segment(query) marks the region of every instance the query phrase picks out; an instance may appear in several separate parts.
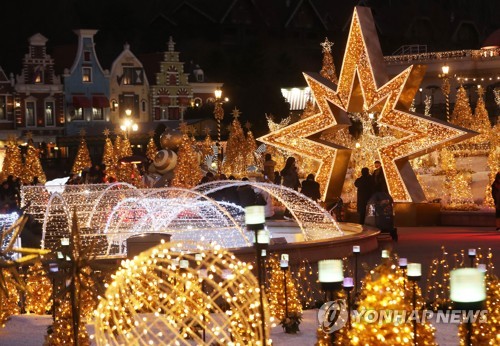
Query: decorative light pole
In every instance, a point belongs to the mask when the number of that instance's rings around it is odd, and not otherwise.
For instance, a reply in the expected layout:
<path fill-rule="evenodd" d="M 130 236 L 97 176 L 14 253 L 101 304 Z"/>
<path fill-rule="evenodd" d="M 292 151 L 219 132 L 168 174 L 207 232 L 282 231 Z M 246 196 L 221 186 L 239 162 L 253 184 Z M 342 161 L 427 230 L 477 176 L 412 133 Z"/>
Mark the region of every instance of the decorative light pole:
<path fill-rule="evenodd" d="M 421 279 L 421 263 L 407 263 L 407 276 L 409 280 L 413 282 L 413 289 L 412 304 L 413 314 L 417 310 L 416 293 L 417 282 Z M 415 317 L 413 320 L 413 339 L 414 345 L 417 345 L 417 320 Z"/>
<path fill-rule="evenodd" d="M 220 177 L 221 173 L 222 159 L 223 158 L 221 142 L 221 122 L 224 117 L 224 111 L 222 105 L 222 90 L 219 88 L 217 88 L 214 93 L 215 95 L 215 101 L 214 116 L 217 122 L 217 139 L 216 143 L 217 149 L 217 172 Z"/>
<path fill-rule="evenodd" d="M 131 119 L 132 112 L 130 109 L 126 109 L 125 112 L 126 118 L 125 118 L 120 126 L 120 128 L 125 134 L 127 139 L 129 136 L 129 131 L 131 130 L 135 132 L 138 130 L 138 124 L 134 122 L 132 118 Z"/>
<path fill-rule="evenodd" d="M 247 229 L 254 232 L 254 247 L 256 251 L 256 261 L 258 278 L 259 288 L 260 309 L 262 334 L 263 339 L 262 341 L 262 345 L 267 345 L 266 324 L 263 295 L 264 289 L 264 281 L 265 259 L 270 240 L 269 232 L 265 228 L 265 211 L 264 206 L 258 205 L 253 206 L 247 206 L 245 209 L 245 222 Z"/>
<path fill-rule="evenodd" d="M 470 311 L 480 310 L 483 306 L 486 299 L 485 273 L 479 269 L 475 268 L 461 268 L 450 271 L 450 299 L 454 304 L 455 309 L 464 311 L 462 317 L 465 318 L 466 330 L 467 330 L 465 344 L 467 346 L 472 346 L 472 325 L 471 316 Z"/>
<path fill-rule="evenodd" d="M 442 66 L 442 73 L 438 75 L 442 80 L 442 82 L 441 89 L 445 97 L 446 109 L 446 121 L 450 121 L 449 117 L 450 115 L 450 108 L 449 99 L 450 89 L 449 70 L 449 66 L 446 64 Z"/>

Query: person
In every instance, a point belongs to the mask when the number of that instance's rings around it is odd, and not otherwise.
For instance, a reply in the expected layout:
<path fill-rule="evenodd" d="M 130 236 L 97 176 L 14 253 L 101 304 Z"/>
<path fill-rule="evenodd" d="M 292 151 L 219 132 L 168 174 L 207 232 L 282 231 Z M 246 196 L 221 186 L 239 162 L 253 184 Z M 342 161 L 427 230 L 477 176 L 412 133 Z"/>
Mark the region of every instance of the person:
<path fill-rule="evenodd" d="M 281 185 L 282 180 L 281 177 L 280 173 L 279 171 L 275 171 L 274 174 L 274 178 L 273 183 L 277 185 Z"/>
<path fill-rule="evenodd" d="M 294 157 L 288 157 L 286 161 L 285 166 L 280 173 L 282 180 L 282 186 L 290 188 L 297 191 L 300 186 L 300 183 L 298 175 L 298 171 L 296 166 L 296 162 Z M 292 215 L 288 208 L 286 209 L 283 216 L 287 220 L 292 220 Z"/>
<path fill-rule="evenodd" d="M 373 192 L 384 192 L 388 193 L 388 190 L 385 177 L 382 166 L 380 161 L 376 160 L 378 161 L 374 161 L 375 169 L 372 174 L 373 178 L 374 190 Z"/>
<path fill-rule="evenodd" d="M 264 178 L 267 182 L 267 180 L 274 182 L 275 177 L 274 175 L 276 163 L 272 158 L 271 154 L 267 153 L 265 156 L 265 160 L 263 165 L 264 167 L 263 174 L 264 172 Z"/>
<path fill-rule="evenodd" d="M 500 172 L 497 172 L 494 180 L 491 186 L 492 196 L 494 201 L 496 214 L 496 230 L 500 232 Z"/>
<path fill-rule="evenodd" d="M 300 186 L 300 180 L 299 182 L 298 172 L 296 164 L 296 161 L 294 157 L 288 157 L 284 167 L 280 174 L 282 178 L 282 185 L 297 191 Z"/>
<path fill-rule="evenodd" d="M 368 201 L 372 195 L 374 191 L 374 186 L 373 177 L 369 174 L 369 170 L 367 167 L 363 167 L 361 171 L 361 176 L 355 180 L 354 184 L 357 189 L 357 211 L 359 215 L 359 224 L 365 224 L 366 209 Z"/>
<path fill-rule="evenodd" d="M 39 180 L 38 176 L 35 176 L 32 181 L 30 185 L 35 186 L 43 186 L 43 185 Z"/>
<path fill-rule="evenodd" d="M 237 187 L 237 192 L 239 204 L 242 208 L 246 208 L 244 207 L 249 206 L 255 205 L 256 198 L 256 194 L 254 190 L 251 185 L 242 185 Z M 247 182 L 250 180 L 246 177 L 245 177 L 241 179 L 243 182 Z"/>
<path fill-rule="evenodd" d="M 320 189 L 320 185 L 316 180 L 315 182 L 315 177 L 312 173 L 307 176 L 306 180 L 303 181 L 301 185 L 301 193 L 315 201 L 317 201 L 321 199 Z"/>

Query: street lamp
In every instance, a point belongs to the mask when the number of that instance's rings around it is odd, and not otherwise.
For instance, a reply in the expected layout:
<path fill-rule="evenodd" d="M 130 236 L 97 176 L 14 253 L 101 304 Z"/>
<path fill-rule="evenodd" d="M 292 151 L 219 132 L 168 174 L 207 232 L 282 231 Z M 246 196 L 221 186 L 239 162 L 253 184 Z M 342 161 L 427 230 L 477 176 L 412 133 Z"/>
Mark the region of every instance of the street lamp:
<path fill-rule="evenodd" d="M 449 123 L 450 108 L 449 101 L 450 88 L 449 73 L 449 66 L 446 64 L 441 67 L 442 73 L 437 76 L 442 79 L 442 82 L 441 89 L 445 97 L 446 109 L 446 119 Z"/>
<path fill-rule="evenodd" d="M 217 122 L 217 140 L 216 144 L 217 148 L 217 172 L 220 177 L 221 172 L 222 160 L 223 157 L 221 143 L 220 145 L 221 139 L 221 122 L 224 117 L 224 111 L 222 105 L 223 101 L 222 100 L 222 91 L 219 87 L 214 91 L 215 97 L 215 101 L 214 116 Z"/>
<path fill-rule="evenodd" d="M 125 133 L 127 138 L 129 137 L 129 131 L 131 130 L 135 132 L 138 130 L 138 124 L 133 121 L 131 117 L 132 112 L 129 108 L 125 110 L 126 117 L 120 126 L 120 129 Z"/>
<path fill-rule="evenodd" d="M 262 341 L 262 345 L 267 345 L 266 329 L 266 325 L 263 294 L 265 285 L 264 279 L 265 263 L 265 259 L 270 240 L 269 232 L 265 228 L 265 211 L 264 206 L 258 205 L 245 207 L 245 223 L 248 230 L 254 232 L 254 246 L 256 253 L 256 261 L 259 287 L 260 313 L 261 317 L 262 333 L 263 340 Z"/>

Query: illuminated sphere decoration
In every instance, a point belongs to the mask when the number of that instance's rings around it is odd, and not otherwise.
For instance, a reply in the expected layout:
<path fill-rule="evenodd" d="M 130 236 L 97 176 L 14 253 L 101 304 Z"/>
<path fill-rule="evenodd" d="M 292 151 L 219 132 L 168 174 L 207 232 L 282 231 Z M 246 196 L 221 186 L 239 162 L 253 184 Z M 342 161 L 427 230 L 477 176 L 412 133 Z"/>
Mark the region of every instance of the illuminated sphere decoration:
<path fill-rule="evenodd" d="M 113 277 L 95 312 L 95 340 L 98 345 L 156 345 L 160 344 L 179 345 L 262 345 L 262 321 L 260 313 L 259 292 L 258 283 L 251 271 L 252 266 L 237 260 L 234 255 L 218 247 L 206 247 L 189 242 L 185 243 L 164 243 L 145 252 L 131 260 L 122 262 L 122 266 Z M 264 296 L 264 315 L 268 317 L 267 301 Z M 269 335 L 268 329 L 265 335 Z"/>
<path fill-rule="evenodd" d="M 153 164 L 159 174 L 164 174 L 174 169 L 177 163 L 177 154 L 172 150 L 159 150 L 155 156 Z"/>
<path fill-rule="evenodd" d="M 160 142 L 162 149 L 172 149 L 174 150 L 178 148 L 182 140 L 182 135 L 180 132 L 176 131 L 175 132 L 169 129 L 166 129 L 162 134 L 160 137 Z"/>

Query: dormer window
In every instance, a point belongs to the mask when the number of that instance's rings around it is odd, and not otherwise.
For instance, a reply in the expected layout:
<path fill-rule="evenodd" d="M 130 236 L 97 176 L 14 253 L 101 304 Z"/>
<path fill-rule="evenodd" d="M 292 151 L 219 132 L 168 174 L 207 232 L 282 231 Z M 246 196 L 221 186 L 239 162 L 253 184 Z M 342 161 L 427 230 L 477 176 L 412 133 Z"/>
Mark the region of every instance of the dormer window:
<path fill-rule="evenodd" d="M 83 57 L 85 62 L 90 62 L 91 60 L 91 56 L 90 51 L 84 51 Z"/>
<path fill-rule="evenodd" d="M 43 78 L 42 71 L 36 71 L 35 74 L 35 83 L 41 83 L 43 82 Z"/>
<path fill-rule="evenodd" d="M 83 67 L 82 72 L 82 82 L 87 83 L 93 82 L 92 81 L 92 69 L 89 67 Z"/>

